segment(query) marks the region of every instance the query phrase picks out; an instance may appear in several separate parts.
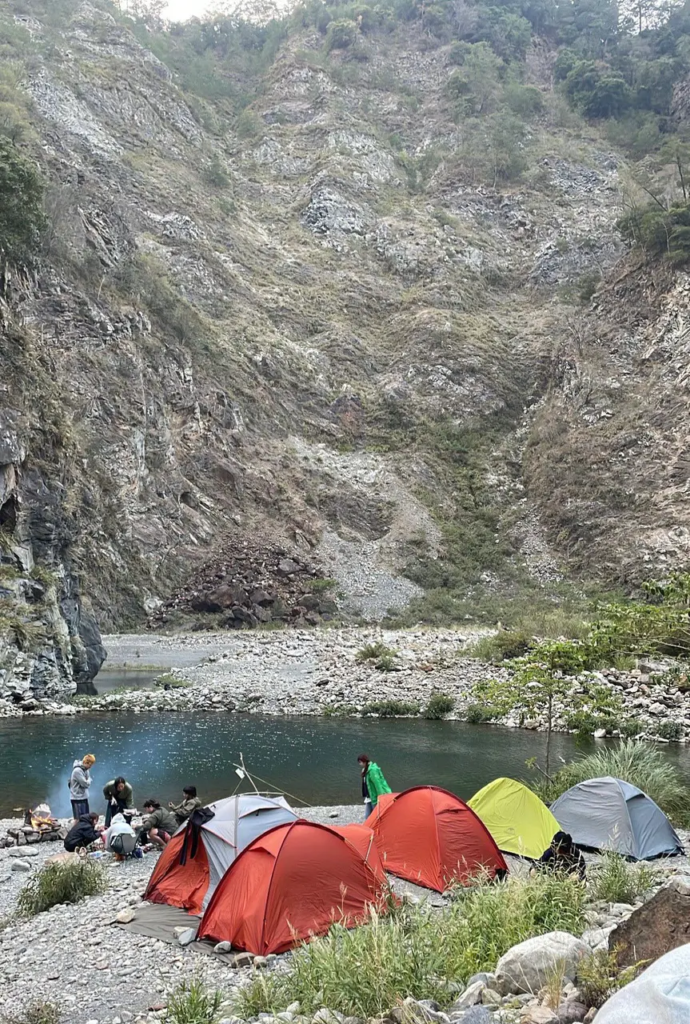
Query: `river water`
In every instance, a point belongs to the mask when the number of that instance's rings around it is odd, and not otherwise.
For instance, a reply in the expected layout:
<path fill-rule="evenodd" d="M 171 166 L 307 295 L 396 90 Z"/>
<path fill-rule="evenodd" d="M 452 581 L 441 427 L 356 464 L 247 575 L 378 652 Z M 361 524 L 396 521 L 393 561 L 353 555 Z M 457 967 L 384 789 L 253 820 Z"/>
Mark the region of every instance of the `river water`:
<path fill-rule="evenodd" d="M 249 769 L 273 788 L 294 795 L 311 804 L 355 803 L 361 799 L 357 757 L 363 751 L 379 763 L 394 791 L 418 784 L 434 783 L 446 787 L 466 799 L 497 775 L 524 776 L 526 759 L 543 754 L 544 734 L 457 722 L 408 719 L 279 718 L 226 713 L 167 714 L 87 713 L 75 716 L 0 720 L 0 817 L 47 799 L 54 813 L 67 816 L 70 808 L 67 781 L 74 759 L 93 752 L 98 760 L 93 770 L 92 809 L 102 811 L 101 787 L 119 773 L 134 785 L 135 801 L 140 807 L 147 796 L 157 797 L 163 802 L 180 797 L 181 786 L 193 782 L 205 802 L 233 793 L 239 781 L 234 766 L 242 753 Z M 573 736 L 557 734 L 552 741 L 555 756 L 570 759 L 581 749 L 591 749 L 593 742 L 579 748 Z"/>

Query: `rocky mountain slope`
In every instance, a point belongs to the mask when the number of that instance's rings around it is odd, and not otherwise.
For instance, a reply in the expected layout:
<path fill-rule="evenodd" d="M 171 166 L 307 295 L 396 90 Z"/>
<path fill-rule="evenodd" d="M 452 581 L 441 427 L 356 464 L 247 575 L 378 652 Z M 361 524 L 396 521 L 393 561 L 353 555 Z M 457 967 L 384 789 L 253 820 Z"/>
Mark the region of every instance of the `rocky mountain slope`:
<path fill-rule="evenodd" d="M 584 579 L 631 581 L 687 559 L 688 537 L 683 415 L 686 279 L 635 272 L 615 226 L 622 209 L 626 162 L 554 94 L 549 48 L 534 44 L 527 56 L 527 83 L 542 96 L 535 113 L 504 142 L 479 119 L 463 120 L 452 97 L 452 46 L 434 45 L 412 24 L 325 54 L 323 37 L 308 28 L 287 37 L 240 116 L 229 116 L 226 99 L 191 93 L 108 3 L 1 1 L 3 52 L 13 71 L 3 90 L 28 127 L 27 142 L 47 182 L 47 223 L 40 262 L 32 272 L 7 268 L 2 281 L 0 372 L 0 523 L 9 651 L 24 647 L 29 683 L 38 692 L 36 651 L 49 659 L 63 685 L 100 663 L 96 621 L 110 629 L 130 626 L 156 611 L 189 580 L 219 580 L 211 567 L 251 543 L 272 564 L 286 556 L 331 581 L 342 611 L 374 620 L 413 602 L 415 617 L 424 617 L 424 589 L 459 613 L 458 597 L 538 597 L 574 570 Z M 520 171 L 508 182 L 500 171 L 506 147 Z M 21 637 L 27 623 L 47 631 L 48 639 Z M 588 309 L 588 295 L 602 274 L 605 281 Z M 62 640 L 49 640 L 58 619 Z"/>

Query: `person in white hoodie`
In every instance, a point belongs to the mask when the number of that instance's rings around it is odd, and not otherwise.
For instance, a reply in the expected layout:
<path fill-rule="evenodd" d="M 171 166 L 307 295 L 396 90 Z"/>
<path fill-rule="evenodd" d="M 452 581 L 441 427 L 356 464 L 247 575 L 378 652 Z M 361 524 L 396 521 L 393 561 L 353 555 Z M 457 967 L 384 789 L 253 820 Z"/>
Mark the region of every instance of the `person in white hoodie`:
<path fill-rule="evenodd" d="M 113 816 L 110 826 L 103 834 L 105 852 L 113 852 L 117 858 L 123 858 L 133 853 L 137 841 L 135 832 L 127 822 L 122 814 L 120 813 Z"/>
<path fill-rule="evenodd" d="M 80 760 L 75 760 L 69 781 L 70 798 L 75 825 L 82 815 L 88 815 L 90 811 L 88 799 L 91 782 L 90 769 L 96 761 L 94 754 L 87 754 Z"/>

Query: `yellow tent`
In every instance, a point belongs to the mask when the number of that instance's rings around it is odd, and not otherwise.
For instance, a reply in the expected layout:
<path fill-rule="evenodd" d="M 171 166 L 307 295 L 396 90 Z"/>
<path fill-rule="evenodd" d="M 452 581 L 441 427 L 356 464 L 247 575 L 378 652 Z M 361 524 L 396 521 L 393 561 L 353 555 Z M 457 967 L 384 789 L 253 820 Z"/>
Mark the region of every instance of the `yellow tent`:
<path fill-rule="evenodd" d="M 536 860 L 549 847 L 552 837 L 560 828 L 556 819 L 543 802 L 524 785 L 510 778 L 498 778 L 473 795 L 468 804 L 486 826 L 500 850 Z"/>

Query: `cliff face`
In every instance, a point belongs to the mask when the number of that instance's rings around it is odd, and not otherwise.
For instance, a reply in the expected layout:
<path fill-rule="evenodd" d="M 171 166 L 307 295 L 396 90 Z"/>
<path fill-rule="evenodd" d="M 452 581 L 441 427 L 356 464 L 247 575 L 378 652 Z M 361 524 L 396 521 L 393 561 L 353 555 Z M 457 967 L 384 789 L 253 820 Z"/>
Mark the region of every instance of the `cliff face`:
<path fill-rule="evenodd" d="M 431 587 L 531 593 L 567 574 L 569 556 L 585 575 L 595 576 L 603 561 L 609 578 L 644 558 L 651 569 L 662 563 L 685 511 L 681 485 L 647 506 L 630 504 L 631 435 L 644 419 L 652 365 L 655 385 L 671 392 L 679 385 L 667 365 L 674 343 L 661 340 L 650 357 L 649 339 L 681 330 L 662 305 L 637 328 L 617 291 L 585 314 L 575 295 L 590 277 L 608 274 L 623 254 L 616 230 L 622 160 L 552 102 L 520 133 L 513 152 L 527 164 L 519 182 L 502 186 L 490 168 L 497 137 L 482 141 L 482 121 L 460 122 L 448 97 L 449 47 L 427 48 L 409 25 L 384 40 L 366 39 L 356 60 L 344 50 L 324 59 L 322 38 L 304 33 L 285 42 L 249 109 L 231 121 L 219 102 L 184 94 L 172 72 L 102 5 L 80 4 L 59 24 L 26 14 L 22 0 L 2 0 L 0 11 L 15 32 L 17 80 L 46 179 L 49 225 L 40 272 L 6 280 L 3 323 L 0 523 L 7 539 L 3 562 L 25 588 L 35 559 L 52 573 L 40 599 L 65 639 L 50 648 L 65 681 L 100 659 L 96 628 L 77 590 L 89 596 L 97 621 L 111 629 L 140 621 L 220 551 L 227 558 L 247 544 L 276 558 L 293 555 L 337 582 L 343 609 L 377 619 Z M 533 80 L 549 97 L 549 58 L 535 50 L 528 63 Z M 654 458 L 634 487 L 653 486 Z M 606 455 L 614 432 L 619 455 Z"/>

